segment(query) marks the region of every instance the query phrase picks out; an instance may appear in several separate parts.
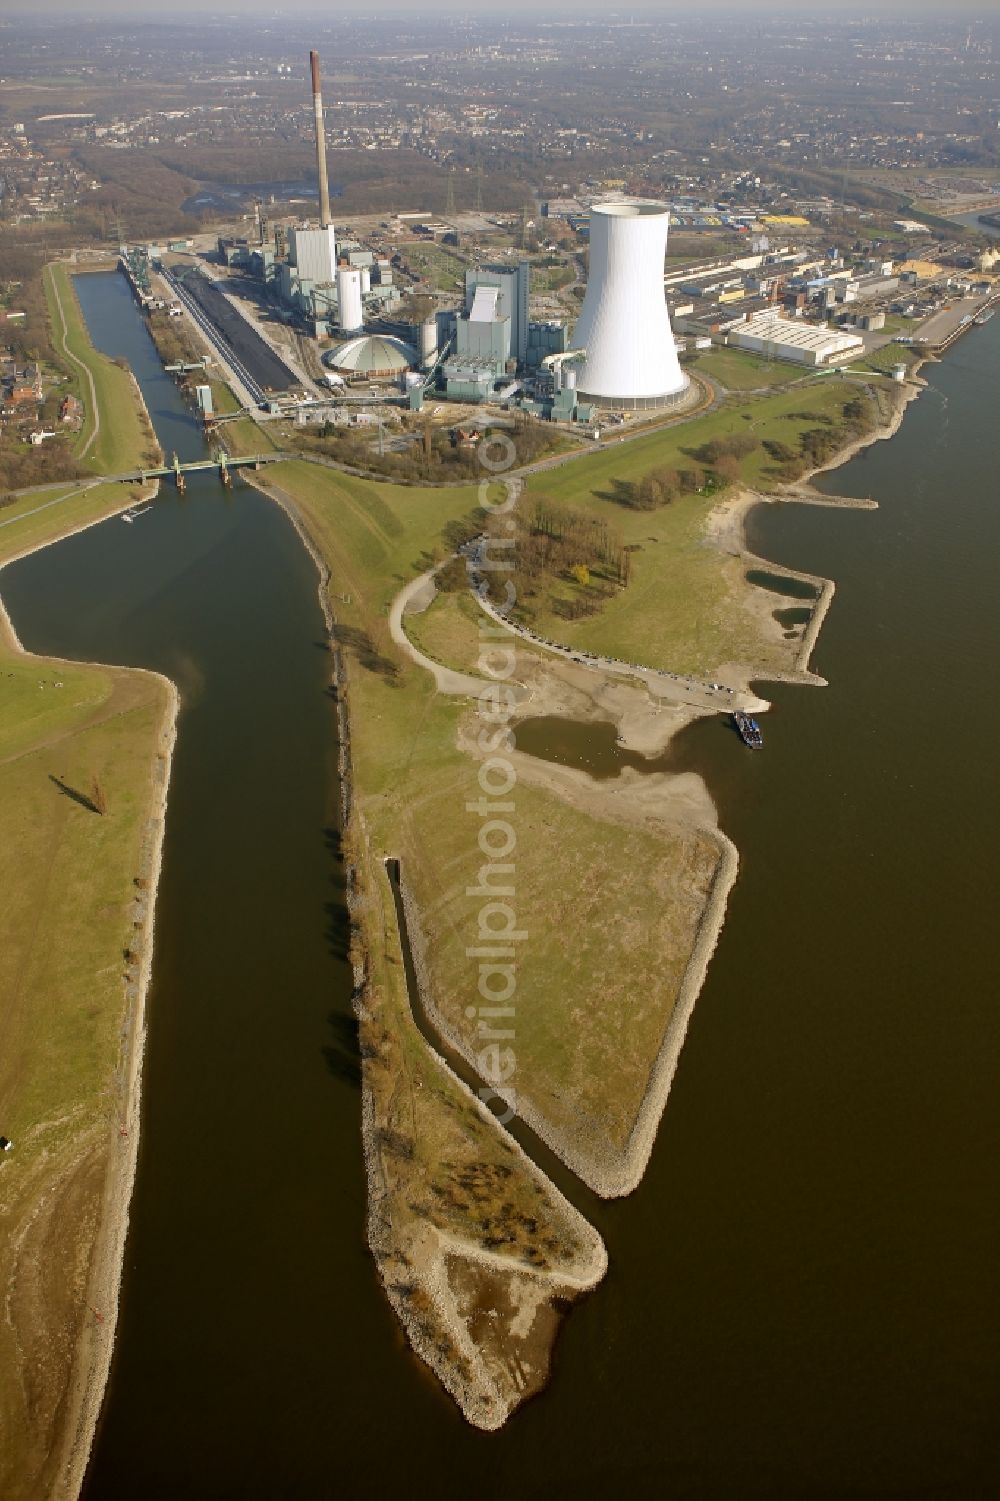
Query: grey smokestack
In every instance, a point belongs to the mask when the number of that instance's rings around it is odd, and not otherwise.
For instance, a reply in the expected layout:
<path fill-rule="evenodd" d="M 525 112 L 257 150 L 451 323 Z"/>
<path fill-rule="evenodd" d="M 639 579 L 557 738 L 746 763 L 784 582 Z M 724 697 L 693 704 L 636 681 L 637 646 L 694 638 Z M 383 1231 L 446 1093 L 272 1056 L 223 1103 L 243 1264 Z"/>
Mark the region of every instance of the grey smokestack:
<path fill-rule="evenodd" d="M 331 217 L 326 158 L 324 118 L 320 83 L 319 56 L 318 51 L 310 50 L 310 63 L 316 139 L 320 221 L 322 227 L 326 228 L 331 223 Z"/>

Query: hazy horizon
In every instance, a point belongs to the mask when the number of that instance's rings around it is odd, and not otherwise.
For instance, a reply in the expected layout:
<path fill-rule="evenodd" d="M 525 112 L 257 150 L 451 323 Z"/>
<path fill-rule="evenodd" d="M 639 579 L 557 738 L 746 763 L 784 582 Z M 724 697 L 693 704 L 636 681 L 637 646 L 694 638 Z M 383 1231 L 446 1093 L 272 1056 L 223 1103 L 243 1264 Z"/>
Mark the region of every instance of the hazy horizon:
<path fill-rule="evenodd" d="M 997 19 L 996 0 L 962 0 L 955 6 L 944 7 L 939 0 L 859 0 L 857 7 L 802 3 L 796 0 L 700 0 L 694 15 L 689 0 L 640 0 L 610 9 L 595 0 L 547 0 L 541 7 L 528 0 L 507 0 L 503 13 L 529 13 L 539 22 L 550 18 L 611 19 L 656 15 L 697 21 L 707 11 L 719 15 L 763 18 L 788 13 L 840 22 L 861 22 L 871 18 L 929 19 L 938 16 L 951 22 L 962 18 Z M 306 0 L 294 5 L 275 5 L 274 0 L 241 0 L 241 4 L 206 7 L 202 0 L 173 0 L 168 14 L 211 23 L 231 18 L 293 22 L 309 17 L 340 19 L 346 16 L 397 15 L 411 20 L 443 14 L 503 18 L 492 4 L 467 0 L 373 0 L 368 6 L 357 3 L 331 10 L 328 0 Z M 106 0 L 77 4 L 61 0 L 34 0 L 30 16 L 16 13 L 14 0 L 0 0 L 0 25 L 6 27 L 29 26 L 41 20 L 79 20 L 128 17 L 136 25 L 167 25 L 167 14 L 136 15 L 135 0 Z"/>

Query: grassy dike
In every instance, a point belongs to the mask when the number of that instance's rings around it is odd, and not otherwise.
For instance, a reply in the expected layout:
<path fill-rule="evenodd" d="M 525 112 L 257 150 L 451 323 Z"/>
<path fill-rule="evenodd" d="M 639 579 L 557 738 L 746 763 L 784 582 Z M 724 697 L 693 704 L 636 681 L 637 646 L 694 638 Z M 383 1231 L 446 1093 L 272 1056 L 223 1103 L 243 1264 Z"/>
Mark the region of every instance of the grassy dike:
<path fill-rule="evenodd" d="M 141 1054 L 142 1008 L 151 950 L 153 906 L 175 707 L 173 688 L 155 674 L 26 655 L 0 607 L 0 985 L 0 1130 L 16 1144 L 0 1163 L 0 1278 L 7 1294 L 0 1331 L 0 1494 L 15 1501 L 76 1494 L 107 1369 L 136 1136 L 137 1072 Z M 0 511 L 0 600 L 4 563 L 112 514 L 130 501 L 128 489 L 108 485 L 37 492 Z M 131 379 L 94 352 L 81 325 L 73 324 L 72 346 L 95 372 L 100 422 L 92 451 L 103 465 L 126 468 L 139 463 L 148 438 Z M 79 311 L 70 293 L 62 307 Z"/>
<path fill-rule="evenodd" d="M 120 484 L 100 484 L 84 481 L 69 486 L 61 485 L 46 491 L 23 494 L 12 503 L 0 509 L 0 562 L 4 562 L 114 515 L 144 494 L 138 486 L 132 489 Z"/>
<path fill-rule="evenodd" d="M 95 349 L 89 337 L 67 265 L 54 262 L 43 269 L 43 282 L 52 325 L 54 346 L 65 358 L 84 408 L 84 420 L 74 449 L 78 461 L 93 474 L 111 475 L 141 466 L 144 453 L 160 455 L 153 430 L 132 374 Z"/>

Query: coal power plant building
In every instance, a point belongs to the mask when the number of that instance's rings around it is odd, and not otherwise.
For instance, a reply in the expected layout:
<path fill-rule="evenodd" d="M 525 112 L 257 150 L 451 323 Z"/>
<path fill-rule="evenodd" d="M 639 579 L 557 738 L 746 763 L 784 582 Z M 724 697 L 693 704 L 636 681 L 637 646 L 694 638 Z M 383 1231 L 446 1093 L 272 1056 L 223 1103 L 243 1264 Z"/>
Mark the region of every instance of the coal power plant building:
<path fill-rule="evenodd" d="M 679 365 L 664 292 L 664 272 L 669 216 L 664 204 L 612 202 L 592 205 L 590 220 L 590 265 L 586 294 L 569 347 L 582 353 L 577 369 L 579 400 L 622 409 L 645 409 L 669 405 L 685 391 L 688 382 Z"/>

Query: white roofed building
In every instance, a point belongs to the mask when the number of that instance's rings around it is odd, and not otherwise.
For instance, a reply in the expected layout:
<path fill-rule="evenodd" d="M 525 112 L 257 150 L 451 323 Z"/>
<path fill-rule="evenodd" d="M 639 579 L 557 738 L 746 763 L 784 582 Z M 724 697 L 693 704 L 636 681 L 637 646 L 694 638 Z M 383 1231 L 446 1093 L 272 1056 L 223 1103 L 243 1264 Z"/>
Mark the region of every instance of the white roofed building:
<path fill-rule="evenodd" d="M 753 353 L 816 367 L 848 362 L 865 351 L 865 341 L 856 334 L 782 317 L 775 311 L 768 310 L 759 313 L 728 332 L 727 343 Z"/>

